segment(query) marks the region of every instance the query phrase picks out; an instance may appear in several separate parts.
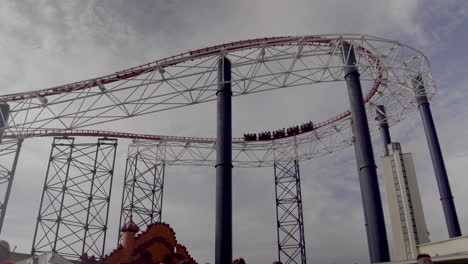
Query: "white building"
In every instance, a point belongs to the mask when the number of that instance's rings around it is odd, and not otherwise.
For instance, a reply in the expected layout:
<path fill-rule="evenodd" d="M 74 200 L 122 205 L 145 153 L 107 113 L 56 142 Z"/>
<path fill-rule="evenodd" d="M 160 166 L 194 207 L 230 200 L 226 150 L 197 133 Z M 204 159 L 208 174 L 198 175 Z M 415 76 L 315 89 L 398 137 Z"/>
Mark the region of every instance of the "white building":
<path fill-rule="evenodd" d="M 388 154 L 382 158 L 383 173 L 387 196 L 395 248 L 398 260 L 407 260 L 416 258 L 418 254 L 418 245 L 429 243 L 429 236 L 425 220 L 419 192 L 412 156 L 410 153 L 402 153 L 400 143 L 392 143 L 387 145 Z"/>
<path fill-rule="evenodd" d="M 432 261 L 436 264 L 464 264 L 468 263 L 468 236 L 463 236 L 461 237 L 452 238 L 447 240 L 418 245 L 418 253 L 421 254 L 423 253 L 431 255 Z M 380 264 L 414 264 L 418 262 L 414 259 L 409 260 L 399 261 L 384 263 Z"/>

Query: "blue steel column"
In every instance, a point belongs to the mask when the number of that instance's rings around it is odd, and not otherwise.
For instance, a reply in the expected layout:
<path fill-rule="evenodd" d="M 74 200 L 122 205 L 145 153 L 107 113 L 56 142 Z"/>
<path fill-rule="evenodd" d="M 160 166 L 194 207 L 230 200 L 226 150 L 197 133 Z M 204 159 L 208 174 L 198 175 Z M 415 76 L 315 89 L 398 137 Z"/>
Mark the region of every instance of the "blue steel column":
<path fill-rule="evenodd" d="M 370 259 L 373 259 L 373 256 L 371 244 L 369 242 L 371 240 L 370 237 L 368 221 L 368 219 L 367 215 L 365 215 L 364 220 L 364 224 L 366 233 L 366 236 L 368 241 L 368 247 L 369 255 Z M 356 144 L 355 135 L 353 127 L 353 121 L 351 118 L 351 122 L 352 134 L 353 135 L 352 140 L 355 152 L 355 156 L 357 157 L 358 156 L 357 147 L 354 145 Z M 363 202 L 363 208 L 364 214 L 368 214 L 367 213 L 367 211 L 366 204 Z M 359 180 L 360 186 L 360 190 L 363 190 L 364 188 L 362 184 L 363 184 L 363 181 Z M 361 195 L 362 201 L 366 200 L 365 199 L 364 194 L 365 193 L 361 191 Z M 360 172 L 358 163 L 357 165 L 358 173 Z"/>
<path fill-rule="evenodd" d="M 371 263 L 386 262 L 390 260 L 384 217 L 376 169 L 365 107 L 363 101 L 362 90 L 358 71 L 356 66 L 356 60 L 353 47 L 349 44 L 343 44 L 343 58 L 345 63 L 344 72 L 347 85 L 353 122 L 353 128 L 355 139 L 355 150 L 357 163 L 359 170 L 358 172 L 363 200 L 364 215 L 367 220 L 368 228 L 368 241 L 370 248 Z"/>
<path fill-rule="evenodd" d="M 232 260 L 232 147 L 232 118 L 231 100 L 232 96 L 231 87 L 231 62 L 226 58 L 219 59 L 218 76 L 217 107 L 217 138 L 216 149 L 217 153 L 216 170 L 216 225 L 215 260 L 215 264 L 230 264 Z"/>
<path fill-rule="evenodd" d="M 376 119 L 379 123 L 379 129 L 383 146 L 384 148 L 384 155 L 388 155 L 388 152 L 387 145 L 391 143 L 391 139 L 390 135 L 388 122 L 386 114 L 385 107 L 382 105 L 377 105 L 377 109 L 376 112 L 377 116 Z"/>
<path fill-rule="evenodd" d="M 426 95 L 425 88 L 421 76 L 417 76 L 414 80 L 416 91 L 416 99 L 423 124 L 435 173 L 436 178 L 442 204 L 446 222 L 450 238 L 461 236 L 461 231 L 458 219 L 448 178 L 442 154 L 430 107 L 428 99 Z"/>

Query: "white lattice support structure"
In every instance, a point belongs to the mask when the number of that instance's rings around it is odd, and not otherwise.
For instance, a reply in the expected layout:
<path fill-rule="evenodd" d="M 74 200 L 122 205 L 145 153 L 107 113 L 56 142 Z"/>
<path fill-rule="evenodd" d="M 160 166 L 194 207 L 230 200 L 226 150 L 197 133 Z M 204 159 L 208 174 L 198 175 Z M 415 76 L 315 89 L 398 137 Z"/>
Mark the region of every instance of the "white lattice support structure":
<path fill-rule="evenodd" d="M 299 161 L 313 159 L 347 147 L 352 144 L 349 126 L 344 126 L 346 119 L 338 124 L 336 128 L 330 127 L 321 135 L 326 135 L 326 139 L 321 139 L 316 132 L 312 132 L 291 137 L 268 141 L 245 141 L 241 139 L 234 139 L 232 144 L 233 158 L 233 166 L 238 167 L 272 167 L 275 161 L 283 162 L 287 162 L 295 159 Z M 143 157 L 153 160 L 163 160 L 167 166 L 180 165 L 207 166 L 214 166 L 216 159 L 216 148 L 215 143 L 211 139 L 191 138 L 186 138 L 185 141 L 181 140 L 172 140 L 169 138 L 162 138 L 158 139 L 134 140 L 129 149 L 129 157 L 138 153 Z M 154 147 L 161 151 L 153 151 Z"/>
<path fill-rule="evenodd" d="M 364 91 L 367 114 L 370 119 L 375 118 L 375 105 L 385 105 L 389 126 L 399 121 L 408 113 L 416 109 L 415 98 L 414 76 L 421 76 L 426 88 L 427 95 L 431 97 L 435 90 L 427 58 L 420 52 L 396 41 L 365 35 L 321 35 L 316 36 L 276 37 L 234 42 L 192 51 L 108 75 L 74 83 L 36 91 L 0 96 L 0 103 L 9 103 L 11 111 L 5 136 L 10 138 L 55 135 L 73 133 L 76 129 L 93 125 L 215 100 L 217 62 L 220 56 L 227 56 L 232 61 L 232 86 L 233 96 L 304 86 L 314 88 L 313 84 L 343 81 L 343 44 L 352 43 L 355 51 L 358 69 Z M 315 122 L 313 131 L 294 136 L 297 143 L 298 160 L 312 159 L 341 149 L 351 144 L 350 112 L 346 111 L 322 122 Z M 253 142 L 237 138 L 233 140 L 233 155 L 236 165 L 241 167 L 272 166 L 273 148 L 284 154 L 284 160 L 290 159 L 292 137 L 279 139 Z M 211 164 L 215 140 L 211 138 L 161 137 L 153 136 L 149 138 L 164 141 L 167 146 L 167 165 L 183 164 L 206 165 Z"/>
<path fill-rule="evenodd" d="M 162 214 L 162 208 L 164 184 L 165 165 L 164 160 L 160 158 L 165 146 L 157 145 L 152 146 L 143 154 L 136 151 L 132 151 L 133 147 L 129 146 L 129 153 L 131 153 L 127 158 L 124 184 L 123 189 L 122 202 L 120 222 L 121 227 L 131 219 L 137 226 L 144 227 L 156 222 L 161 222 Z M 119 238 L 121 233 L 119 229 Z M 150 155 L 147 153 L 153 153 Z"/>
<path fill-rule="evenodd" d="M 287 162 L 275 162 L 274 167 L 276 205 L 277 225 L 278 253 L 278 260 L 285 264 L 306 264 L 306 256 L 305 237 L 302 204 L 302 197 L 300 179 L 300 172 L 298 160 L 291 160 Z"/>
<path fill-rule="evenodd" d="M 216 73 L 217 61 L 220 55 L 226 55 L 232 62 L 232 88 L 234 96 L 279 89 L 288 89 L 302 86 L 313 87 L 313 84 L 343 81 L 343 64 L 341 56 L 343 43 L 352 43 L 357 56 L 357 64 L 363 84 L 369 117 L 373 117 L 375 111 L 369 111 L 374 105 L 379 104 L 386 107 L 390 124 L 400 121 L 405 113 L 415 108 L 413 86 L 410 80 L 417 75 L 421 75 L 430 98 L 434 92 L 435 85 L 431 77 L 427 58 L 420 52 L 396 41 L 365 35 L 322 35 L 316 36 L 281 37 L 256 39 L 225 44 L 189 52 L 112 74 L 74 83 L 41 90 L 0 96 L 0 103 L 9 103 L 11 112 L 6 133 L 26 136 L 38 129 L 76 129 L 93 125 L 210 101 L 214 100 L 217 83 Z M 351 114 L 347 111 L 332 119 L 317 123 L 317 129 L 333 125 Z M 317 130 L 319 138 L 323 139 L 323 135 Z"/>
<path fill-rule="evenodd" d="M 46 176 L 33 240 L 32 255 L 50 252 L 56 252 L 69 259 L 77 259 L 84 253 L 96 256 L 101 259 L 104 255 L 104 249 L 106 238 L 116 151 L 117 139 L 100 138 L 97 143 L 76 143 L 74 138 L 68 137 L 54 138 Z"/>
<path fill-rule="evenodd" d="M 11 191 L 21 148 L 22 146 L 23 139 L 16 140 L 7 140 L 0 144 L 0 197 L 4 199 L 0 201 L 0 234 L 3 227 L 4 222 Z"/>

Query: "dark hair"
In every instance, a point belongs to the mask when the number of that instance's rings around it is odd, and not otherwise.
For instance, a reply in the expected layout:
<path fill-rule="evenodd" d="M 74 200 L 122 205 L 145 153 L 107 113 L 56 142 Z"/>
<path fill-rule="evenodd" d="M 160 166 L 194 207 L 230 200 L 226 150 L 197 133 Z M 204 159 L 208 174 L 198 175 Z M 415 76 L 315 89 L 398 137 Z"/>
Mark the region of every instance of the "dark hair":
<path fill-rule="evenodd" d="M 424 254 L 419 254 L 416 259 L 416 260 L 420 260 L 418 259 L 426 257 L 429 258 L 430 258 L 432 257 L 428 254 L 422 253 Z"/>

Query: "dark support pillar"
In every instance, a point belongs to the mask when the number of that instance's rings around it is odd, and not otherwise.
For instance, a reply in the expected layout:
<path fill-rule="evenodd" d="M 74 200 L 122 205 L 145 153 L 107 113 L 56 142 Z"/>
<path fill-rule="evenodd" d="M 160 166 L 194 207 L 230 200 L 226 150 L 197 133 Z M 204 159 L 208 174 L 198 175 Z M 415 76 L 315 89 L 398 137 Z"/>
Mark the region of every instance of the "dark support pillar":
<path fill-rule="evenodd" d="M 367 237 L 367 240 L 370 241 L 369 226 L 367 221 L 368 219 L 369 218 L 365 215 L 364 220 L 364 224 Z M 358 154 L 357 149 L 355 145 L 356 143 L 354 130 L 352 131 L 353 137 L 353 144 L 355 152 L 355 155 L 357 158 Z M 372 248 L 369 242 L 368 243 L 367 242 L 368 246 L 369 255 L 370 259 L 373 259 Z M 363 204 L 363 208 L 364 214 L 368 213 L 367 212 L 366 204 L 364 202 Z M 363 180 L 362 182 L 361 180 L 359 181 L 360 185 L 360 189 L 363 190 L 364 188 L 362 185 Z M 361 190 L 361 196 L 363 202 L 365 199 L 364 194 Z M 351 118 L 351 128 L 353 128 L 353 122 Z M 358 170 L 358 174 L 359 172 L 359 164 L 357 168 Z"/>
<path fill-rule="evenodd" d="M 444 213 L 447 226 L 450 238 L 461 236 L 461 231 L 457 215 L 449 182 L 442 154 L 432 115 L 429 102 L 426 94 L 424 85 L 421 76 L 417 76 L 414 80 L 415 87 L 416 99 L 423 124 L 435 173 Z"/>
<path fill-rule="evenodd" d="M 382 143 L 384 147 L 384 155 L 388 155 L 388 152 L 387 145 L 391 143 L 391 139 L 390 135 L 388 122 L 386 114 L 385 107 L 382 105 L 378 105 L 377 108 L 376 112 L 377 116 L 376 118 L 379 123 L 379 129 L 382 141 Z"/>
<path fill-rule="evenodd" d="M 217 153 L 216 170 L 216 230 L 215 253 L 215 264 L 230 264 L 232 260 L 232 147 L 232 124 L 231 101 L 232 96 L 231 87 L 231 62 L 226 58 L 219 59 L 218 78 L 217 103 L 217 140 L 216 149 Z"/>
<path fill-rule="evenodd" d="M 386 262 L 390 260 L 384 217 L 375 163 L 366 113 L 363 98 L 359 75 L 356 65 L 356 60 L 353 47 L 349 44 L 343 44 L 343 58 L 345 63 L 344 72 L 347 85 L 353 122 L 353 128 L 355 139 L 355 144 L 354 144 L 357 162 L 359 170 L 359 177 L 363 201 L 364 215 L 367 220 L 368 228 L 368 236 L 370 248 L 371 263 Z"/>

